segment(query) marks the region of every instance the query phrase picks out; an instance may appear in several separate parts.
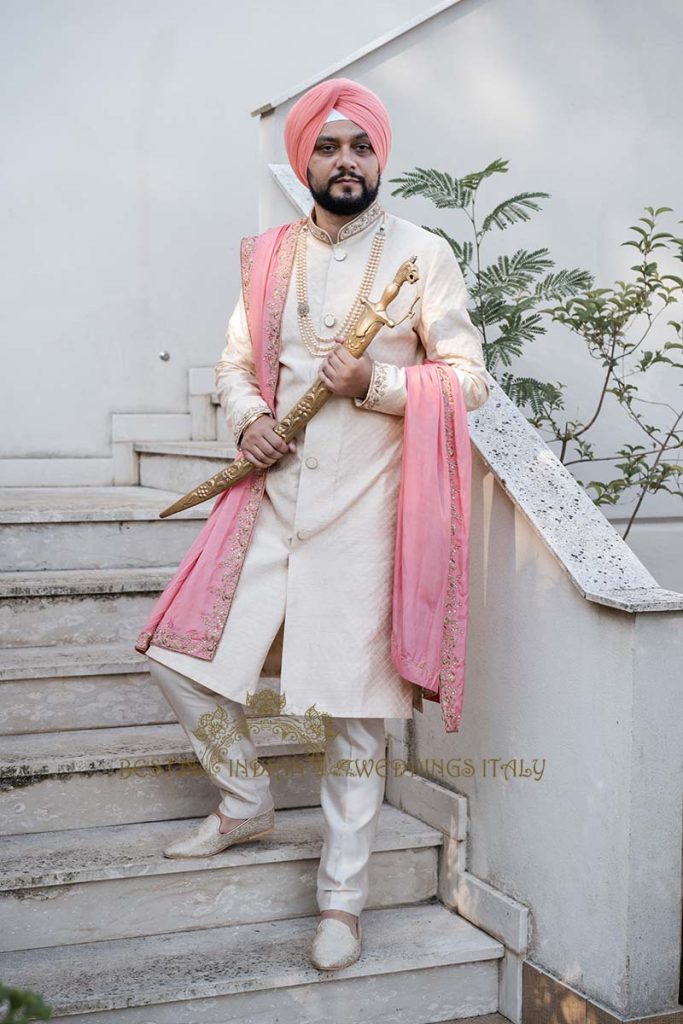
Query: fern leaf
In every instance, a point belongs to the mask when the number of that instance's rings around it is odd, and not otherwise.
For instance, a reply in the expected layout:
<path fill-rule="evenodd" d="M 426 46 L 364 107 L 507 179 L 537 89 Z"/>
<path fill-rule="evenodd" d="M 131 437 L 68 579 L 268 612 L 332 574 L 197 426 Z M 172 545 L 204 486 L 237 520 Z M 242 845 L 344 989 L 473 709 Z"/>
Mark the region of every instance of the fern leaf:
<path fill-rule="evenodd" d="M 495 224 L 499 229 L 504 229 L 511 224 L 530 220 L 529 211 L 538 212 L 541 208 L 536 199 L 549 198 L 550 194 L 543 192 L 525 192 L 509 198 L 498 205 L 484 220 L 482 224 L 481 233 L 486 233 Z"/>
<path fill-rule="evenodd" d="M 418 167 L 413 171 L 408 172 L 402 176 L 389 180 L 399 185 L 391 194 L 401 196 L 405 198 L 420 195 L 434 203 L 439 208 L 466 208 L 472 201 L 472 190 L 463 185 L 462 181 L 453 177 L 447 173 Z"/>

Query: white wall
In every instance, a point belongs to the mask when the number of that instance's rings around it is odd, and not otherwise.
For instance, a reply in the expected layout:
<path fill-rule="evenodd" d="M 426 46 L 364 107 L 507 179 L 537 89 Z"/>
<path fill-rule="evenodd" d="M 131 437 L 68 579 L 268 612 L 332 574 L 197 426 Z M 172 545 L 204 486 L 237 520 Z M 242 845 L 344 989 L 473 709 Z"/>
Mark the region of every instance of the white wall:
<path fill-rule="evenodd" d="M 629 614 L 584 600 L 559 564 L 477 457 L 473 466 L 470 601 L 467 671 L 460 732 L 445 734 L 438 705 L 425 701 L 425 713 L 414 715 L 414 755 L 421 763 L 419 771 L 468 796 L 467 870 L 529 907 L 532 920 L 528 959 L 580 991 L 628 1017 L 665 1010 L 677 1005 L 680 952 L 682 733 L 681 668 L 683 661 L 683 612 Z M 502 775 L 500 764 L 515 759 L 528 770 L 536 759 L 541 778 Z M 500 758 L 498 775 L 484 774 L 483 760 Z M 457 776 L 456 759 L 473 764 L 473 773 Z"/>
<path fill-rule="evenodd" d="M 239 239 L 257 229 L 257 123 L 248 114 L 261 99 L 283 90 L 428 5 L 414 0 L 349 0 L 342 7 L 333 0 L 294 3 L 169 0 L 4 0 L 0 8 L 0 94 L 2 98 L 2 301 L 0 305 L 2 350 L 0 456 L 110 456 L 111 412 L 186 411 L 188 366 L 213 365 L 222 350 L 224 330 L 237 297 Z M 169 364 L 158 359 L 160 349 L 171 351 Z"/>

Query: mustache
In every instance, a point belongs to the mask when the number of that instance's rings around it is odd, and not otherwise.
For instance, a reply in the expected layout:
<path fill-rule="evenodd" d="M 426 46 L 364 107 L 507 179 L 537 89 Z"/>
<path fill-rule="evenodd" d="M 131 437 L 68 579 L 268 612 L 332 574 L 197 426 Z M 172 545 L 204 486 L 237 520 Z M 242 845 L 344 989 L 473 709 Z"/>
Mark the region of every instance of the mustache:
<path fill-rule="evenodd" d="M 365 181 L 364 177 L 351 174 L 342 174 L 329 180 L 329 185 L 336 183 L 345 179 L 349 179 L 364 183 Z"/>

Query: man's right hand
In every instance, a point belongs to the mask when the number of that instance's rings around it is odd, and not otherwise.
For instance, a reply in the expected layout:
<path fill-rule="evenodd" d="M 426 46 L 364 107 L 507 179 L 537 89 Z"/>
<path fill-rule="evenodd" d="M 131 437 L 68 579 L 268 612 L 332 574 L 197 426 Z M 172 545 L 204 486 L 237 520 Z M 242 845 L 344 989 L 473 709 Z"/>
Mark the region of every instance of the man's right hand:
<path fill-rule="evenodd" d="M 275 430 L 276 420 L 270 415 L 265 413 L 247 427 L 242 436 L 240 449 L 245 458 L 258 468 L 262 469 L 267 468 L 281 459 L 283 455 L 296 450 L 295 441 L 285 442 Z"/>

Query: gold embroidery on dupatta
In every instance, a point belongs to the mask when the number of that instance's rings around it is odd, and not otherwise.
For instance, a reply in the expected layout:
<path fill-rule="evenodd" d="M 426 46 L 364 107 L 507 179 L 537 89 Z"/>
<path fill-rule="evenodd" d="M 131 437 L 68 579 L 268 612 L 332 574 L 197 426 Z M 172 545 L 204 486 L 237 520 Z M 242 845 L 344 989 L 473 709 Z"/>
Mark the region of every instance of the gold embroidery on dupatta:
<path fill-rule="evenodd" d="M 221 571 L 220 580 L 209 589 L 214 601 L 210 611 L 201 615 L 206 629 L 204 636 L 181 634 L 171 628 L 157 628 L 151 640 L 156 646 L 212 661 L 221 638 L 240 576 L 265 488 L 266 470 L 255 470 L 251 475 L 248 500 L 239 514 L 233 543 L 227 557 L 217 566 Z M 292 222 L 282 240 L 273 273 L 274 277 L 267 304 L 267 341 L 266 356 L 268 368 L 268 384 L 271 395 L 275 394 L 279 365 L 281 318 L 292 268 L 296 236 L 303 221 Z M 242 274 L 245 308 L 248 308 L 249 292 L 256 239 L 250 236 L 242 240 L 241 248 Z"/>
<path fill-rule="evenodd" d="M 250 297 L 250 293 L 249 289 L 251 278 L 256 241 L 256 236 L 248 236 L 242 239 L 240 247 L 240 257 L 243 301 L 245 308 L 245 313 L 248 313 Z"/>
<path fill-rule="evenodd" d="M 282 317 L 293 265 L 296 240 L 305 220 L 305 218 L 291 224 L 282 241 L 278 255 L 277 265 L 273 273 L 272 282 L 267 294 L 265 315 L 266 345 L 266 360 L 268 367 L 268 388 L 273 401 L 278 380 Z"/>
<path fill-rule="evenodd" d="M 442 639 L 439 695 L 443 721 L 447 732 L 458 732 L 461 720 L 464 684 L 462 660 L 455 653 L 458 641 L 462 637 L 463 627 L 458 621 L 457 612 L 462 609 L 462 600 L 458 596 L 458 590 L 464 575 L 458 572 L 456 552 L 462 547 L 455 542 L 455 520 L 463 521 L 458 509 L 457 467 L 453 423 L 453 397 L 447 368 L 436 364 L 446 408 L 444 418 L 450 490 L 451 528 L 447 590 Z"/>

